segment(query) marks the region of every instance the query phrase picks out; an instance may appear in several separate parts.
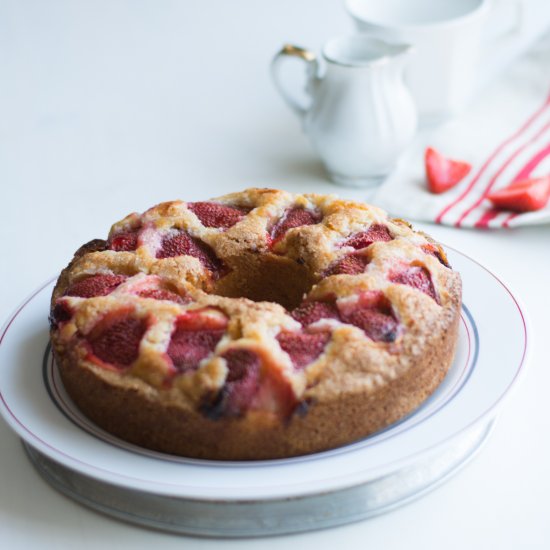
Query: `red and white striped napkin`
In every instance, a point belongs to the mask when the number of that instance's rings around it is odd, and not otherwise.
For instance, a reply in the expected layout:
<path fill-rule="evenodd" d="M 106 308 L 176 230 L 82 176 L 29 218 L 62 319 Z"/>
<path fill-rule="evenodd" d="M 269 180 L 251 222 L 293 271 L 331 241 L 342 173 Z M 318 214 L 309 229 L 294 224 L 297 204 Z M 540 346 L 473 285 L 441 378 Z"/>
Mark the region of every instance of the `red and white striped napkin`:
<path fill-rule="evenodd" d="M 398 166 L 370 200 L 395 216 L 459 227 L 497 228 L 550 223 L 550 204 L 540 211 L 519 214 L 494 209 L 486 197 L 490 192 L 507 186 L 512 182 L 534 177 L 550 175 L 550 37 L 546 37 L 527 54 L 517 61 L 500 77 L 480 94 L 468 110 L 450 122 L 431 131 L 422 131 L 405 153 Z M 466 161 L 472 164 L 472 169 L 466 178 L 451 190 L 440 195 L 434 195 L 427 191 L 424 164 L 424 150 L 430 145 L 446 156 Z"/>

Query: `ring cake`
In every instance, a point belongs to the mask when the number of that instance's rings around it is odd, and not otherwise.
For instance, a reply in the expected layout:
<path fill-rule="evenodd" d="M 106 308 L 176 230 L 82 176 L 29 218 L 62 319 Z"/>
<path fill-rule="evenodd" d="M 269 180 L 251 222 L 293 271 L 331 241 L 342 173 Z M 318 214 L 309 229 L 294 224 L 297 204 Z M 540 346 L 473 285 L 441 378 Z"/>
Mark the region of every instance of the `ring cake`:
<path fill-rule="evenodd" d="M 107 240 L 94 240 L 80 248 L 58 280 L 53 293 L 50 317 L 54 353 L 66 391 L 80 410 L 99 427 L 124 440 L 157 451 L 195 458 L 234 460 L 281 458 L 326 450 L 358 440 L 402 418 L 421 404 L 439 385 L 453 361 L 461 304 L 461 277 L 451 269 L 441 246 L 400 219 L 392 219 L 379 208 L 326 195 L 298 195 L 278 190 L 250 189 L 204 202 L 167 201 L 140 214 L 132 214 L 112 226 Z"/>

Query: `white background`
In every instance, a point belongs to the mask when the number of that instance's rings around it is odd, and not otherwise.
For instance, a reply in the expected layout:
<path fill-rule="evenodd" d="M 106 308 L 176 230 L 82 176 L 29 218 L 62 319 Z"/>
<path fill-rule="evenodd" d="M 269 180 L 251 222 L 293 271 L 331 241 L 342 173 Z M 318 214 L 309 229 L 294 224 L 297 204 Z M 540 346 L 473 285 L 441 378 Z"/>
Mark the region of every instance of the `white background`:
<path fill-rule="evenodd" d="M 327 181 L 296 120 L 277 95 L 267 73 L 271 56 L 287 41 L 318 49 L 327 38 L 352 29 L 341 3 L 335 0 L 219 1 L 12 1 L 0 0 L 0 232 L 2 251 L 0 266 L 0 312 L 3 321 L 24 297 L 61 269 L 84 241 L 105 236 L 110 224 L 132 211 L 141 211 L 160 201 L 174 199 L 199 200 L 249 186 L 272 186 L 300 192 L 336 192 L 345 197 L 366 198 L 368 194 L 336 187 Z M 336 548 L 507 548 L 550 548 L 548 510 L 550 447 L 548 432 L 550 372 L 548 357 L 550 294 L 550 226 L 492 233 L 419 225 L 437 238 L 475 258 L 506 281 L 522 301 L 532 322 L 534 345 L 527 375 L 505 405 L 494 433 L 481 454 L 455 478 L 421 500 L 386 515 L 349 526 L 295 536 L 255 540 L 221 541 L 174 536 L 129 526 L 88 511 L 55 492 L 39 478 L 25 458 L 17 438 L 0 419 L 0 542 L 3 548 L 210 548 Z"/>

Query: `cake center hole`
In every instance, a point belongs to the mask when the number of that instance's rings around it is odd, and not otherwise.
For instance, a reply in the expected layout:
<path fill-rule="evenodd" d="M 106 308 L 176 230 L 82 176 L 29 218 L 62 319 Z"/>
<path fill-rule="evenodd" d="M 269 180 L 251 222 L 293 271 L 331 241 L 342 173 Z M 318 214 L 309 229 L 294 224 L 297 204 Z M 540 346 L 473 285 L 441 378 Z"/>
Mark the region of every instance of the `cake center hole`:
<path fill-rule="evenodd" d="M 256 301 L 266 301 L 278 303 L 288 310 L 292 310 L 300 304 L 304 295 L 311 289 L 316 280 L 304 265 L 294 260 L 280 256 L 255 254 L 248 254 L 231 259 L 231 272 L 216 283 L 214 293 L 223 296 L 233 298 L 241 297 Z"/>

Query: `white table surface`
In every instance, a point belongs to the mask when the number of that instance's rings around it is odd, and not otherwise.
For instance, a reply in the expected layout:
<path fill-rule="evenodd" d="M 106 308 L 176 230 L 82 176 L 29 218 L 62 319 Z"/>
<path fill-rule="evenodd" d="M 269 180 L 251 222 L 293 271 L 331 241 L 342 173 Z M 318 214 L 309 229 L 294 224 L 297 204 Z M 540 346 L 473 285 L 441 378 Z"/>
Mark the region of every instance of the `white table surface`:
<path fill-rule="evenodd" d="M 278 97 L 269 79 L 268 60 L 288 40 L 317 50 L 328 37 L 352 29 L 339 0 L 216 1 L 18 1 L 1 0 L 0 5 L 0 190 L 2 257 L 0 264 L 0 310 L 2 321 L 34 289 L 60 270 L 82 242 L 105 235 L 110 224 L 132 211 L 141 211 L 160 201 L 181 198 L 195 201 L 249 186 L 273 186 L 295 191 L 336 192 L 346 197 L 366 198 L 366 192 L 335 187 L 327 181 L 295 118 Z M 548 425 L 550 374 L 548 358 L 550 295 L 550 227 L 536 227 L 503 232 L 480 232 L 416 224 L 444 242 L 479 260 L 510 285 L 522 302 L 531 320 L 533 347 L 527 375 L 506 402 L 493 435 L 477 458 L 446 484 L 420 500 L 381 517 L 343 527 L 293 536 L 239 541 L 202 539 L 165 534 L 127 525 L 89 511 L 57 493 L 37 475 L 25 457 L 18 439 L 0 419 L 0 544 L 2 548 L 94 548 L 278 549 L 298 545 L 303 548 L 461 549 L 466 548 L 550 548 L 548 512 L 550 445 Z"/>

